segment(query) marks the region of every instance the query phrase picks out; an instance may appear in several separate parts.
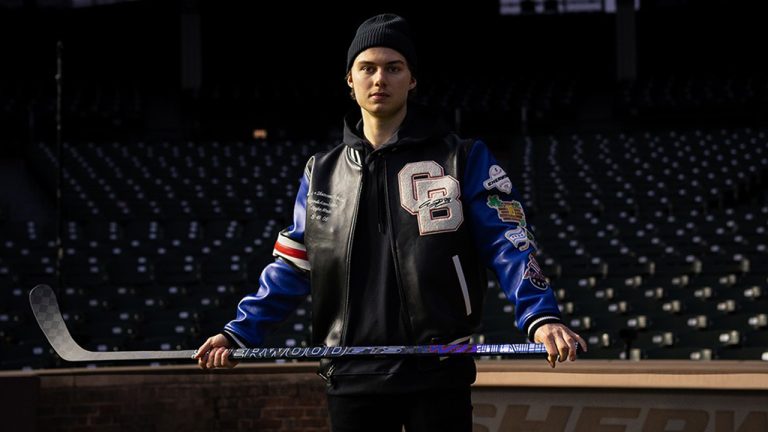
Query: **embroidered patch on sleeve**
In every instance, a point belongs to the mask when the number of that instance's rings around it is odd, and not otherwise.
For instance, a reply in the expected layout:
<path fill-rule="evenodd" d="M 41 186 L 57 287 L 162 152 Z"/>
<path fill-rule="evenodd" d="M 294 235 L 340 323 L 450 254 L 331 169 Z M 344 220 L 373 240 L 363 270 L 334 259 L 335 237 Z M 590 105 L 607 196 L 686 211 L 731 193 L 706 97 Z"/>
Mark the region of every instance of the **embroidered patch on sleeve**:
<path fill-rule="evenodd" d="M 547 278 L 543 275 L 542 271 L 533 254 L 530 254 L 528 263 L 523 278 L 530 280 L 531 284 L 538 288 L 542 290 L 546 290 L 549 286 Z"/>
<path fill-rule="evenodd" d="M 499 219 L 505 222 L 510 222 L 519 224 L 522 227 L 526 227 L 526 223 L 525 216 L 522 205 L 520 202 L 514 200 L 508 201 L 501 200 L 497 195 L 492 195 L 488 197 L 487 204 L 488 206 L 497 210 Z"/>
<path fill-rule="evenodd" d="M 515 228 L 506 232 L 505 231 L 505 236 L 520 252 L 525 251 L 529 249 L 529 247 L 533 247 L 534 251 L 537 247 L 533 235 L 526 228 L 519 226 Z"/>
<path fill-rule="evenodd" d="M 486 190 L 490 190 L 496 188 L 503 193 L 510 194 L 512 190 L 512 183 L 505 171 L 498 165 L 492 165 L 489 170 L 489 178 L 483 183 Z"/>

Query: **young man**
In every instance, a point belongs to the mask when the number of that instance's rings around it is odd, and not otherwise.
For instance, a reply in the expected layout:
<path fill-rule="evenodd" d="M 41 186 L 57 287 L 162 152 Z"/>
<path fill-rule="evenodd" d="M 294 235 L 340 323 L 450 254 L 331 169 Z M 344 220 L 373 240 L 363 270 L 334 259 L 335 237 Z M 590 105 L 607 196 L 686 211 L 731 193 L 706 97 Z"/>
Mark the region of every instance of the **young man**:
<path fill-rule="evenodd" d="M 479 328 L 485 289 L 485 267 L 494 270 L 507 297 L 515 304 L 517 325 L 534 341 L 546 344 L 549 362 L 575 360 L 577 343 L 586 348 L 584 340 L 561 323 L 555 298 L 534 257 L 535 244 L 526 224 L 524 211 L 510 180 L 482 142 L 462 139 L 448 131 L 438 117 L 407 101 L 409 93 L 416 87 L 417 58 L 405 19 L 386 13 L 362 22 L 348 50 L 347 82 L 360 109 L 346 117 L 343 143 L 328 152 L 317 154 L 308 162 L 295 204 L 293 225 L 281 232 L 274 249 L 276 260 L 262 271 L 259 292 L 241 299 L 236 319 L 226 325 L 223 333 L 210 338 L 200 347 L 199 364 L 204 368 L 234 366 L 226 357 L 228 347 L 261 345 L 266 328 L 287 317 L 311 291 L 314 346 L 455 344 L 466 343 Z M 320 374 L 327 382 L 329 409 L 334 430 L 428 431 L 441 430 L 472 431 L 470 387 L 477 375 L 473 358 L 420 358 L 321 361 Z"/>

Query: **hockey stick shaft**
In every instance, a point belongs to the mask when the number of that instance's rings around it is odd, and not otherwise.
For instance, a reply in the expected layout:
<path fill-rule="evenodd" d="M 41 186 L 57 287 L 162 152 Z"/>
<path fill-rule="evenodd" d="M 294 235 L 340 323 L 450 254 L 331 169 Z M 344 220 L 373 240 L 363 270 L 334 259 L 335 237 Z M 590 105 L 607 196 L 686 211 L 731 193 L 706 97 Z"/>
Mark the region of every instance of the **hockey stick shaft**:
<path fill-rule="evenodd" d="M 229 356 L 232 360 L 243 361 L 255 361 L 267 359 L 309 359 L 351 357 L 414 356 L 514 356 L 536 354 L 547 354 L 543 344 L 477 344 L 398 346 L 313 347 L 255 348 L 239 348 L 231 350 Z M 196 354 L 197 350 L 159 351 L 127 351 L 97 352 L 85 350 L 73 339 L 66 326 L 53 290 L 48 285 L 38 285 L 30 291 L 30 304 L 34 315 L 41 329 L 55 351 L 63 359 L 69 361 L 131 361 L 174 359 L 192 359 Z"/>
<path fill-rule="evenodd" d="M 508 356 L 532 354 L 547 354 L 543 344 L 522 344 L 471 344 L 437 345 L 395 346 L 364 346 L 346 347 L 338 346 L 330 347 L 326 346 L 281 348 L 242 348 L 231 350 L 230 359 L 237 360 L 281 359 L 319 358 L 359 357 L 414 356 L 475 356 L 504 355 Z"/>

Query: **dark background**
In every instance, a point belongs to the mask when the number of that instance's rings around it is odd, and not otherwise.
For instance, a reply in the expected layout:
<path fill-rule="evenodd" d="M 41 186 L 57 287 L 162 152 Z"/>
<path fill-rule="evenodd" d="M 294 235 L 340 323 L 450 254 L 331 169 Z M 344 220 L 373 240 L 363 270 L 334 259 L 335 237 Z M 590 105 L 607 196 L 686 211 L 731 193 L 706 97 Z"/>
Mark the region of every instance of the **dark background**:
<path fill-rule="evenodd" d="M 757 316 L 766 312 L 766 262 L 768 73 L 765 63 L 766 28 L 760 2 L 672 0 L 643 1 L 632 26 L 609 13 L 499 15 L 497 1 L 446 2 L 329 2 L 134 1 L 75 8 L 73 0 L 0 0 L 0 343 L 0 369 L 68 366 L 51 353 L 29 311 L 26 290 L 41 282 L 58 287 L 74 333 L 90 349 L 191 349 L 233 317 L 232 305 L 257 287 L 260 270 L 270 261 L 275 230 L 290 224 L 296 184 L 308 157 L 336 143 L 345 112 L 356 107 L 344 82 L 347 48 L 360 22 L 378 12 L 398 12 L 410 21 L 419 55 L 417 100 L 441 108 L 460 135 L 485 139 L 522 194 L 540 249 L 540 263 L 554 284 L 566 321 L 589 339 L 592 358 L 692 358 L 707 354 L 719 359 L 765 359 L 766 329 Z M 513 324 L 507 301 L 489 294 L 483 333 L 486 343 L 508 342 Z M 274 334 L 274 347 L 307 339 L 306 309 Z M 661 331 L 674 333 L 675 342 L 661 347 L 652 340 Z M 709 327 L 692 329 L 689 317 L 712 316 Z M 740 341 L 722 346 L 721 331 L 738 332 Z M 109 316 L 128 308 L 142 312 L 125 320 Z M 648 329 L 631 324 L 640 314 L 651 318 Z M 617 66 L 634 57 L 637 65 L 620 73 Z M 264 128 L 269 139 L 255 139 L 254 130 Z M 697 297 L 703 287 L 714 288 L 711 297 Z"/>
<path fill-rule="evenodd" d="M 636 15 L 637 79 L 629 83 L 616 83 L 615 14 L 600 13 L 499 16 L 497 2 L 485 0 L 448 5 L 443 2 L 389 2 L 385 5 L 353 1 L 334 2 L 333 9 L 323 2 L 222 2 L 202 1 L 137 1 L 89 8 L 41 7 L 37 1 L 0 9 L 0 49 L 4 59 L 0 77 L 0 95 L 4 99 L 3 127 L 12 144 L 4 146 L 14 152 L 31 138 L 52 137 L 55 130 L 56 41 L 63 41 L 63 136 L 73 138 L 148 136 L 199 138 L 248 137 L 254 127 L 277 128 L 283 133 L 323 137 L 351 105 L 343 80 L 346 50 L 358 24 L 373 13 L 392 12 L 404 15 L 411 23 L 419 53 L 421 94 L 433 103 L 456 87 L 486 86 L 489 93 L 497 86 L 521 80 L 536 91 L 550 86 L 556 101 L 563 87 L 573 92 L 565 113 L 540 115 L 532 132 L 625 126 L 628 120 L 661 121 L 660 116 L 628 119 L 616 101 L 629 86 L 647 85 L 663 99 L 665 84 L 679 92 L 693 81 L 693 97 L 706 98 L 706 91 L 694 84 L 713 85 L 717 91 L 749 80 L 753 89 L 738 115 L 724 108 L 704 119 L 699 110 L 692 120 L 702 122 L 756 123 L 763 120 L 766 69 L 763 61 L 766 32 L 757 2 L 697 1 L 644 1 Z M 197 91 L 181 91 L 181 16 L 186 13 L 200 17 L 201 82 Z M 474 124 L 471 112 L 457 96 L 452 101 L 464 111 L 464 131 L 470 134 L 520 133 L 520 100 L 504 107 L 509 113 L 490 117 L 480 112 Z M 536 112 L 530 111 L 527 121 L 536 122 Z"/>

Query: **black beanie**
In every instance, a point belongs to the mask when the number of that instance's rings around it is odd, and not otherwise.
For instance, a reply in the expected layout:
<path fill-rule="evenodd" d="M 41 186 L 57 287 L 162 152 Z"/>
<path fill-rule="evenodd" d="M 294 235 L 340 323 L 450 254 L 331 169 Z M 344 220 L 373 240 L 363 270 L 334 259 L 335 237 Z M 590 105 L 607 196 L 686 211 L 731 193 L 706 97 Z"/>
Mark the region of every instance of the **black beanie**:
<path fill-rule="evenodd" d="M 415 73 L 416 65 L 416 51 L 411 39 L 410 29 L 408 24 L 402 17 L 392 14 L 380 14 L 366 20 L 358 28 L 356 34 L 348 50 L 347 65 L 347 71 L 350 70 L 355 59 L 362 51 L 372 47 L 385 47 L 393 49 L 402 54 L 405 58 L 411 71 Z"/>

